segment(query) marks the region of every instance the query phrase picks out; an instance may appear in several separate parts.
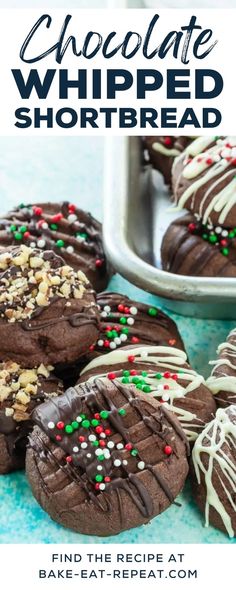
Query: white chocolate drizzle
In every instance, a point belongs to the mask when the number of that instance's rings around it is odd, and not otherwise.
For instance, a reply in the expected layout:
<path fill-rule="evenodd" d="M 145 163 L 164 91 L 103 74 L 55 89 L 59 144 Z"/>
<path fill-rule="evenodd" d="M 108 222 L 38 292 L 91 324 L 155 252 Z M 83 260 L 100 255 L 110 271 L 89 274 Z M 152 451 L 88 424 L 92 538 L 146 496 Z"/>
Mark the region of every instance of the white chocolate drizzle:
<path fill-rule="evenodd" d="M 217 371 L 223 367 L 228 367 L 234 371 L 236 371 L 236 328 L 230 332 L 230 333 L 226 342 L 220 344 L 217 350 L 217 354 L 219 355 L 223 352 L 227 352 L 227 357 L 220 356 L 216 361 L 210 361 L 209 365 L 214 365 L 211 375 L 206 381 L 206 384 L 213 394 L 215 395 L 222 391 L 232 395 L 227 395 L 227 400 L 229 404 L 232 403 L 232 404 L 236 402 L 236 376 L 228 374 L 222 370 L 223 374 L 219 375 L 219 371 Z M 235 338 L 235 344 L 233 344 L 232 340 L 234 341 Z M 221 398 L 218 400 L 221 401 Z"/>
<path fill-rule="evenodd" d="M 96 378 L 105 378 L 109 372 L 99 373 L 99 367 L 110 366 L 115 370 L 116 365 L 124 364 L 129 362 L 128 358 L 131 354 L 134 359 L 132 363 L 135 368 L 135 363 L 143 363 L 146 371 L 145 382 L 151 389 L 149 395 L 161 399 L 166 408 L 170 410 L 176 414 L 189 440 L 194 441 L 203 427 L 204 423 L 197 415 L 173 404 L 176 400 L 183 398 L 189 393 L 200 387 L 201 384 L 205 384 L 204 378 L 193 370 L 186 367 L 187 356 L 185 352 L 176 348 L 161 346 L 141 346 L 132 348 L 116 350 L 101 356 L 95 358 L 82 370 L 81 374 L 86 378 L 86 373 L 94 369 L 98 369 L 98 373 L 90 377 L 87 381 L 92 381 Z M 166 378 L 162 375 L 169 369 L 174 375 L 183 366 L 183 371 L 178 376 L 182 382 L 186 382 L 186 386 L 180 385 L 177 380 L 170 377 Z M 155 378 L 155 367 L 158 367 L 159 374 L 163 377 L 160 381 Z M 146 366 L 148 364 L 153 365 L 153 370 L 148 370 Z M 118 382 L 122 380 L 122 377 L 117 377 Z M 168 390 L 164 389 L 167 384 L 169 386 Z M 159 371 L 162 366 L 164 371 Z M 134 384 L 131 381 L 130 386 Z"/>
<path fill-rule="evenodd" d="M 226 409 L 218 408 L 215 419 L 206 426 L 197 439 L 194 446 L 192 456 L 195 471 L 198 485 L 204 477 L 206 489 L 205 518 L 206 526 L 209 526 L 210 508 L 214 508 L 220 516 L 227 532 L 232 539 L 235 533 L 230 515 L 227 511 L 224 502 L 224 497 L 230 504 L 233 511 L 236 511 L 235 495 L 236 493 L 236 464 L 232 457 L 231 449 L 236 450 L 236 406 L 233 405 Z M 217 470 L 221 492 L 219 496 L 213 484 L 213 474 Z M 226 445 L 229 449 L 226 453 Z M 224 479 L 220 477 L 220 471 Z M 206 454 L 208 457 L 206 462 Z"/>

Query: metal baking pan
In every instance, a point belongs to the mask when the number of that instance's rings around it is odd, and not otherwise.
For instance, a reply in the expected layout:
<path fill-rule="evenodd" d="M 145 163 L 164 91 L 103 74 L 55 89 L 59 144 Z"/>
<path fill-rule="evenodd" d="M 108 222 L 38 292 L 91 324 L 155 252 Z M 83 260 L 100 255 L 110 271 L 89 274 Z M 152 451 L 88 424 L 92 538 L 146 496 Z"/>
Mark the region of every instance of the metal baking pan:
<path fill-rule="evenodd" d="M 236 319 L 236 278 L 218 278 L 196 277 L 176 275 L 162 270 L 160 259 L 160 246 L 163 234 L 165 230 L 176 214 L 168 212 L 170 208 L 170 202 L 167 191 L 158 172 L 152 170 L 150 166 L 144 166 L 142 162 L 141 143 L 139 137 L 106 137 L 104 204 L 104 240 L 106 253 L 116 271 L 137 286 L 159 297 L 167 309 L 184 315 L 204 318 L 227 319 Z"/>

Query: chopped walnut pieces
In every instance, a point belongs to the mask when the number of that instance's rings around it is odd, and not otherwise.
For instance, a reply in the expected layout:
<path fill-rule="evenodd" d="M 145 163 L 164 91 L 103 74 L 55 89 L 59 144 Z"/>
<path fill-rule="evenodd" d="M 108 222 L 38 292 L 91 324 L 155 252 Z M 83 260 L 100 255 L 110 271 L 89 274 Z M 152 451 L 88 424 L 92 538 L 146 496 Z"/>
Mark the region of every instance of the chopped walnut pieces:
<path fill-rule="evenodd" d="M 88 283 L 86 276 L 81 271 L 75 272 L 70 266 L 61 264 L 61 266 L 54 267 L 56 256 L 49 257 L 47 252 L 26 247 L 22 244 L 19 248 L 6 252 L 0 254 L 0 288 L 0 304 L 1 308 L 0 317 L 4 317 L 9 323 L 20 321 L 31 318 L 38 307 L 45 307 L 49 306 L 51 302 L 57 298 L 63 298 L 67 300 L 74 299 L 81 299 Z"/>

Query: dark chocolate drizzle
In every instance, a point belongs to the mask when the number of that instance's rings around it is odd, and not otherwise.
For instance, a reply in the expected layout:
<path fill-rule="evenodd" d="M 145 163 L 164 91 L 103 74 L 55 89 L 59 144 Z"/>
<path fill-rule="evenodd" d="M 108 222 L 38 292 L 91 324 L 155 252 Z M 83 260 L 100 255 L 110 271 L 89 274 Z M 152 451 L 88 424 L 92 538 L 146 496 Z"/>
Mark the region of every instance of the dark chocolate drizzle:
<path fill-rule="evenodd" d="M 111 480 L 102 494 L 95 491 L 94 486 L 94 479 L 96 474 L 97 458 L 94 454 L 94 446 L 87 440 L 87 449 L 80 449 L 78 453 L 73 452 L 73 447 L 78 445 L 77 438 L 78 430 L 69 435 L 63 432 L 62 440 L 58 442 L 55 438 L 56 427 L 53 431 L 48 427 L 49 421 L 69 423 L 86 410 L 92 415 L 103 410 L 109 411 L 108 420 L 114 436 L 119 435 L 124 443 L 130 442 L 130 435 L 123 418 L 111 398 L 109 392 L 111 384 L 108 380 L 97 378 L 93 384 L 86 383 L 78 387 L 67 390 L 64 396 L 52 400 L 36 409 L 33 416 L 35 422 L 48 437 L 68 455 L 72 456 L 72 463 L 64 464 L 56 459 L 52 448 L 40 438 L 40 432 L 30 439 L 30 445 L 41 459 L 47 461 L 49 458 L 57 463 L 57 467 L 62 469 L 70 479 L 82 486 L 88 498 L 92 501 L 104 512 L 110 511 L 109 493 L 114 490 L 118 497 L 118 502 L 121 512 L 121 523 L 125 520 L 122 511 L 123 503 L 120 494 L 120 490 L 125 490 L 144 518 L 152 518 L 154 509 L 151 494 L 142 481 L 135 469 L 135 473 L 130 471 L 129 464 L 125 466 L 121 460 L 120 468 L 114 468 L 113 463 L 116 458 L 128 457 L 128 453 L 125 449 L 121 451 L 115 448 L 110 450 L 110 456 L 102 464 L 104 476 L 112 476 Z M 156 408 L 149 400 L 145 398 L 145 410 L 143 409 L 144 401 L 142 397 L 137 397 L 135 390 L 126 387 L 117 381 L 112 381 L 112 387 L 116 387 L 119 392 L 124 398 L 124 407 L 130 406 L 134 408 L 151 433 L 159 437 L 163 446 L 163 441 L 167 444 L 168 435 L 175 433 L 188 447 L 188 442 L 182 429 L 166 410 L 157 403 Z M 171 503 L 175 500 L 168 484 L 158 472 L 158 466 L 153 467 L 150 463 L 144 466 L 150 472 Z M 84 435 L 89 432 L 80 426 L 80 434 Z M 137 459 L 142 460 L 137 442 L 138 455 Z M 168 460 L 163 451 L 163 461 Z M 114 469 L 117 469 L 117 476 L 114 478 Z M 86 457 L 91 452 L 91 458 Z M 171 446 L 176 446 L 174 441 Z"/>

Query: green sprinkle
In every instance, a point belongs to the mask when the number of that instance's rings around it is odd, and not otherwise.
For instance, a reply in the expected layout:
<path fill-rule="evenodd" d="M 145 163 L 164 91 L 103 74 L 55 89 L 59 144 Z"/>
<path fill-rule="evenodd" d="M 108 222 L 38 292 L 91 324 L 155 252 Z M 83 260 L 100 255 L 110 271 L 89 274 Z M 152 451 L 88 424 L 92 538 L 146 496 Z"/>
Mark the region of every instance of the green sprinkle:
<path fill-rule="evenodd" d="M 99 421 L 96 419 L 92 419 L 91 421 L 91 425 L 95 427 L 99 425 Z"/>
<path fill-rule="evenodd" d="M 155 317 L 153 316 L 157 316 L 158 312 L 159 311 L 155 308 L 152 307 L 148 309 L 148 313 L 149 315 Z"/>
<path fill-rule="evenodd" d="M 99 441 L 96 440 L 92 442 L 92 446 L 97 447 L 99 446 Z"/>
<path fill-rule="evenodd" d="M 105 456 L 101 454 L 101 455 L 98 456 L 98 460 L 101 461 L 103 461 L 105 458 Z"/>
<path fill-rule="evenodd" d="M 53 223 L 53 224 L 50 225 L 50 229 L 54 230 L 55 232 L 58 228 L 58 225 Z"/>
<path fill-rule="evenodd" d="M 72 424 L 73 429 L 75 430 L 79 428 L 79 423 L 77 421 L 73 421 Z"/>
<path fill-rule="evenodd" d="M 128 335 L 129 333 L 129 328 L 127 327 L 123 328 L 122 327 L 121 333 L 124 334 Z"/>
<path fill-rule="evenodd" d="M 14 234 L 14 238 L 18 241 L 20 241 L 22 238 L 22 234 L 19 232 L 15 232 Z"/>
<path fill-rule="evenodd" d="M 82 421 L 82 427 L 86 429 L 90 427 L 90 421 L 86 419 Z"/>
<path fill-rule="evenodd" d="M 22 202 L 19 206 L 20 209 L 26 208 L 26 205 L 23 203 Z"/>
<path fill-rule="evenodd" d="M 184 372 L 184 370 L 183 369 L 179 369 L 178 372 L 179 374 L 183 374 Z"/>
<path fill-rule="evenodd" d="M 127 323 L 127 319 L 125 317 L 121 317 L 119 321 L 121 324 L 126 324 Z"/>
<path fill-rule="evenodd" d="M 132 451 L 131 449 L 131 455 L 135 457 L 136 456 L 138 455 L 138 450 L 137 449 L 133 449 Z"/>
<path fill-rule="evenodd" d="M 24 234 L 27 230 L 27 227 L 23 225 L 23 227 L 22 225 L 19 229 L 20 232 Z"/>
<path fill-rule="evenodd" d="M 128 370 L 124 370 L 123 372 L 123 376 L 126 377 L 130 375 L 130 371 Z"/>
<path fill-rule="evenodd" d="M 123 377 L 121 381 L 121 382 L 125 384 L 130 383 L 130 381 L 128 377 Z"/>
<path fill-rule="evenodd" d="M 73 432 L 73 426 L 71 425 L 66 425 L 65 428 L 65 432 L 68 434 L 72 434 Z"/>
<path fill-rule="evenodd" d="M 9 229 L 10 229 L 11 232 L 13 232 L 17 230 L 17 226 L 12 224 Z"/>
<path fill-rule="evenodd" d="M 85 239 L 86 240 L 88 236 L 87 233 L 85 233 L 81 232 L 83 233 L 78 233 L 77 232 L 76 237 L 80 237 L 81 239 Z"/>
<path fill-rule="evenodd" d="M 100 482 L 99 483 L 103 481 L 103 476 L 99 474 L 98 473 L 95 477 L 96 482 Z"/>
<path fill-rule="evenodd" d="M 229 232 L 228 237 L 231 238 L 231 239 L 235 237 L 235 231 L 233 230 Z"/>
<path fill-rule="evenodd" d="M 209 238 L 209 242 L 211 243 L 215 243 L 219 240 L 217 240 L 217 236 L 213 234 L 214 235 L 210 235 Z"/>
<path fill-rule="evenodd" d="M 140 378 L 138 377 L 133 377 L 132 379 L 132 383 L 137 384 L 140 382 Z"/>
<path fill-rule="evenodd" d="M 142 390 L 143 385 L 140 381 L 136 386 L 136 388 Z"/>
<path fill-rule="evenodd" d="M 146 377 L 148 375 L 147 371 L 142 371 L 142 373 L 141 373 L 143 377 Z"/>
<path fill-rule="evenodd" d="M 221 251 L 224 256 L 228 256 L 229 252 L 229 249 L 227 248 L 223 248 Z"/>
<path fill-rule="evenodd" d="M 84 414 L 80 414 L 81 421 L 82 420 L 86 418 L 86 415 Z"/>
<path fill-rule="evenodd" d="M 125 416 L 126 414 L 126 410 L 124 408 L 120 408 L 118 411 L 118 412 L 121 416 Z"/>
<path fill-rule="evenodd" d="M 160 380 L 161 378 L 162 380 L 162 374 L 161 373 L 157 373 L 155 376 L 156 378 Z"/>
<path fill-rule="evenodd" d="M 60 239 L 58 241 L 57 239 L 56 246 L 60 248 L 64 247 L 65 243 L 64 240 Z"/>
<path fill-rule="evenodd" d="M 112 339 L 113 338 L 113 334 L 112 331 L 108 331 L 107 330 L 106 335 L 109 339 Z"/>
<path fill-rule="evenodd" d="M 151 387 L 149 385 L 145 385 L 142 387 L 142 391 L 145 393 L 150 393 L 151 391 Z"/>
<path fill-rule="evenodd" d="M 112 330 L 111 334 L 112 332 L 112 336 L 113 338 L 118 337 L 118 332 L 116 330 Z"/>
<path fill-rule="evenodd" d="M 106 419 L 108 418 L 109 414 L 109 412 L 104 410 L 103 409 L 100 413 L 101 418 Z"/>
<path fill-rule="evenodd" d="M 208 235 L 204 233 L 203 235 L 202 233 L 202 237 L 204 240 L 208 240 Z"/>

